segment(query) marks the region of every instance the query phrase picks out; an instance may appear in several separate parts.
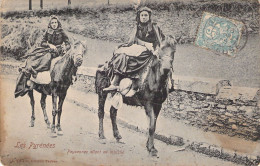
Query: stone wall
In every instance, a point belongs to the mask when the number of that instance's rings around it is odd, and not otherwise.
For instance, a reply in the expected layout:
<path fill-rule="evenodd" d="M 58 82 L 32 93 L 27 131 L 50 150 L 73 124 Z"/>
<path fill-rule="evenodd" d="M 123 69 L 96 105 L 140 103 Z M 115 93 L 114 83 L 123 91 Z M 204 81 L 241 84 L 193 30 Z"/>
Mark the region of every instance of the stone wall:
<path fill-rule="evenodd" d="M 216 132 L 244 138 L 252 140 L 260 139 L 260 91 L 258 88 L 238 87 L 232 86 L 231 82 L 227 80 L 223 80 L 203 78 L 199 78 L 178 76 L 174 76 L 175 87 L 175 91 L 169 94 L 168 99 L 164 102 L 161 114 L 167 118 L 178 119 L 185 123 L 202 129 L 208 131 Z M 95 92 L 95 68 L 80 67 L 78 71 L 77 82 L 74 83 L 76 88 L 86 92 Z M 1 73 L 10 74 L 18 73 L 17 69 L 20 64 L 18 63 L 7 63 L 1 62 Z"/>
<path fill-rule="evenodd" d="M 177 76 L 173 76 L 175 84 L 175 91 L 169 94 L 168 99 L 164 102 L 162 111 L 161 112 L 165 117 L 170 118 L 179 119 L 185 123 L 202 129 L 206 131 L 211 131 L 230 135 L 252 140 L 260 139 L 260 111 L 259 107 L 260 103 L 260 90 L 257 88 L 240 87 L 232 86 L 232 82 L 226 80 L 203 78 L 189 77 Z M 82 84 L 83 88 L 88 91 L 95 92 L 94 82 L 95 80 L 95 68 L 83 68 L 78 71 L 79 75 L 77 84 Z"/>
<path fill-rule="evenodd" d="M 255 140 L 259 139 L 260 129 L 260 114 L 259 107 L 256 100 L 244 100 L 246 101 L 238 100 L 222 99 L 218 98 L 218 95 L 206 94 L 201 93 L 178 90 L 176 90 L 169 95 L 168 100 L 164 104 L 162 113 L 166 117 L 179 119 L 187 124 L 199 127 L 206 131 L 210 131 L 217 132 L 230 135 L 231 136 L 236 136 L 245 138 Z"/>

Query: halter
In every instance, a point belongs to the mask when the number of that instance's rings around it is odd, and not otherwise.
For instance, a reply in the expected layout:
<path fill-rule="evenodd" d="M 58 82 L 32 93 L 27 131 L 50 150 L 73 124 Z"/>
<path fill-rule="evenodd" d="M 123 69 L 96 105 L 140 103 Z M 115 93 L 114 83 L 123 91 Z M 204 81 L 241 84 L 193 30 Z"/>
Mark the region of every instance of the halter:
<path fill-rule="evenodd" d="M 74 61 L 75 56 L 76 58 L 76 62 L 74 62 L 74 66 L 77 67 L 78 67 L 82 64 L 83 58 L 81 58 L 85 53 L 86 52 L 86 48 L 85 44 L 81 43 L 83 42 L 79 40 L 80 41 L 75 42 L 74 44 L 74 48 L 73 48 L 75 51 L 75 47 L 79 45 L 80 43 L 83 48 L 83 49 L 80 53 L 77 49 L 77 52 L 73 52 L 75 53 L 71 55 L 71 59 L 72 57 Z M 77 56 L 81 56 L 79 58 Z"/>

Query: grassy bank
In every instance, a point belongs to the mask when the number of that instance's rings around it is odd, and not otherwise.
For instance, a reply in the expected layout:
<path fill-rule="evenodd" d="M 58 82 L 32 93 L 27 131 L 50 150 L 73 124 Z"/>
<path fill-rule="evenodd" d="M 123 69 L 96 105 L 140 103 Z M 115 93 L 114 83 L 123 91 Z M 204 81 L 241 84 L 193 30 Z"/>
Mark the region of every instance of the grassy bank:
<path fill-rule="evenodd" d="M 48 10 L 22 11 L 15 11 L 2 13 L 1 26 L 2 24 L 1 37 L 2 41 L 1 46 L 2 53 L 10 53 L 9 55 L 16 57 L 20 57 L 39 43 L 44 32 L 47 27 L 49 16 L 54 14 L 60 17 L 64 30 L 77 34 L 80 34 L 86 37 L 117 42 L 126 42 L 135 24 L 135 9 L 132 4 L 111 5 L 100 5 L 91 7 L 85 6 L 77 6 L 61 8 L 53 8 Z M 153 9 L 153 20 L 158 23 L 165 35 L 182 36 L 181 43 L 192 43 L 196 36 L 196 32 L 200 22 L 200 18 L 203 11 L 211 12 L 222 16 L 226 16 L 230 18 L 243 21 L 247 25 L 249 33 L 258 33 L 259 29 L 259 6 L 257 0 L 255 3 L 251 3 L 243 1 L 237 2 L 239 1 L 203 1 L 189 2 L 175 1 L 159 2 L 155 0 L 145 4 L 145 5 Z"/>

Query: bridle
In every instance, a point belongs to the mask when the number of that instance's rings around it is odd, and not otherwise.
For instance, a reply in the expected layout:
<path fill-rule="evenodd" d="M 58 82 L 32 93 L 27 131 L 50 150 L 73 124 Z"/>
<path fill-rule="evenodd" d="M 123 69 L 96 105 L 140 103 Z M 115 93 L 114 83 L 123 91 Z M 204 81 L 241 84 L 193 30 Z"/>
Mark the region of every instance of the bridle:
<path fill-rule="evenodd" d="M 86 48 L 84 44 L 80 41 L 79 41 L 76 43 L 75 44 L 73 49 L 75 50 L 79 44 L 81 44 L 83 48 L 80 53 L 79 51 L 78 53 L 78 51 L 71 55 L 72 60 L 73 58 L 74 66 L 77 67 L 81 66 L 81 65 L 83 61 L 83 55 L 85 54 L 85 50 Z M 76 56 L 76 61 L 75 59 Z"/>

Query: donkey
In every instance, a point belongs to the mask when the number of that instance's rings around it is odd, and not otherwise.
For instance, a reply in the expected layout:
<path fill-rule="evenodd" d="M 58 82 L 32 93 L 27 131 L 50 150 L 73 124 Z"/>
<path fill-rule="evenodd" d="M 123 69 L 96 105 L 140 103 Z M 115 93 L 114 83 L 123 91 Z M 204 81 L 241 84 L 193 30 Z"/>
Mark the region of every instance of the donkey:
<path fill-rule="evenodd" d="M 168 93 L 168 81 L 169 77 L 172 73 L 172 65 L 174 58 L 174 54 L 176 50 L 176 46 L 177 42 L 174 37 L 167 37 L 161 44 L 160 48 L 158 50 L 158 56 L 153 56 L 148 64 L 141 70 L 139 74 L 139 79 L 135 83 L 139 89 L 134 96 L 130 97 L 123 96 L 123 102 L 128 105 L 137 106 L 144 106 L 146 114 L 149 118 L 149 134 L 146 146 L 149 153 L 153 156 L 157 156 L 158 152 L 154 146 L 154 136 L 156 125 L 156 121 L 160 111 L 163 103 L 167 97 Z M 105 139 L 103 127 L 104 111 L 104 107 L 108 92 L 102 90 L 110 85 L 110 80 L 107 75 L 108 72 L 104 71 L 97 71 L 96 76 L 96 91 L 98 94 L 98 102 L 99 106 L 98 110 L 99 124 L 99 139 Z M 110 110 L 110 116 L 112 124 L 113 132 L 114 137 L 118 140 L 122 138 L 120 134 L 118 129 L 116 120 L 117 114 L 117 109 L 111 105 Z"/>
<path fill-rule="evenodd" d="M 32 88 L 28 91 L 28 95 L 30 98 L 30 102 L 32 110 L 32 114 L 31 119 L 30 126 L 34 128 L 35 114 L 34 106 L 35 104 L 33 90 L 35 90 L 41 94 L 41 99 L 40 101 L 43 112 L 45 122 L 48 128 L 50 127 L 50 123 L 46 111 L 46 99 L 47 95 L 52 95 L 52 106 L 53 106 L 52 110 L 53 122 L 51 128 L 52 137 L 56 137 L 55 124 L 56 114 L 58 114 L 58 119 L 57 117 L 58 122 L 56 127 L 58 131 L 58 135 L 63 135 L 60 123 L 60 121 L 62 110 L 62 106 L 66 96 L 68 88 L 69 88 L 72 82 L 72 75 L 76 72 L 78 67 L 82 64 L 83 60 L 83 56 L 86 52 L 86 45 L 81 42 L 82 41 L 77 41 L 71 49 L 59 60 L 55 64 L 50 74 L 51 78 L 51 82 L 48 84 L 43 84 L 33 83 Z M 57 98 L 59 98 L 58 109 L 57 108 Z M 23 73 L 19 74 L 22 75 Z"/>

